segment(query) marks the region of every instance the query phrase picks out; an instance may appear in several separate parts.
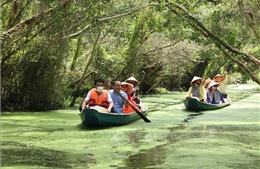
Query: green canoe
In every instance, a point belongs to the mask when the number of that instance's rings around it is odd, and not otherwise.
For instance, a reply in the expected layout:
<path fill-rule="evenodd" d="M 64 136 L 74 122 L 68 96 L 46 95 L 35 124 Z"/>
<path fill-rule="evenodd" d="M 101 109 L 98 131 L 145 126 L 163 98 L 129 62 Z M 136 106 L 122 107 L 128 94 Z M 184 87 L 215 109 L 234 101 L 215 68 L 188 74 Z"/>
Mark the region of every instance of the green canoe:
<path fill-rule="evenodd" d="M 218 109 L 231 105 L 231 102 L 219 104 L 211 104 L 199 101 L 198 99 L 194 98 L 188 98 L 183 101 L 185 106 L 187 110 L 198 111 L 210 110 L 214 110 Z"/>
<path fill-rule="evenodd" d="M 81 120 L 83 125 L 92 126 L 115 126 L 124 125 L 135 121 L 141 118 L 140 117 L 136 112 L 135 112 L 124 114 L 126 113 L 110 113 L 102 112 L 100 108 L 100 107 L 96 108 L 90 108 L 86 109 L 81 113 L 80 114 Z M 148 107 L 142 104 L 141 106 L 142 112 L 144 115 L 148 115 L 147 114 Z"/>

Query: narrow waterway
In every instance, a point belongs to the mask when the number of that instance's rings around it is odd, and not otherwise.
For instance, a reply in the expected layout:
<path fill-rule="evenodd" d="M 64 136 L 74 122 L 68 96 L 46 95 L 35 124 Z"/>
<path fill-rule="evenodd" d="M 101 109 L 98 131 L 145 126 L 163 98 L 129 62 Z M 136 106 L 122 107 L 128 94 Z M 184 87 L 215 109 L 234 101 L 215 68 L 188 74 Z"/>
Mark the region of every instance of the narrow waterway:
<path fill-rule="evenodd" d="M 99 169 L 106 169 L 110 168 L 121 169 L 153 168 L 164 169 L 180 169 L 184 168 L 199 169 L 210 169 L 214 168 L 233 169 L 258 169 L 260 165 L 260 130 L 259 113 L 260 97 L 259 86 L 254 84 L 248 84 L 244 85 L 230 85 L 228 91 L 232 101 L 231 106 L 219 110 L 198 112 L 190 112 L 185 110 L 182 100 L 185 93 L 176 92 L 172 92 L 164 94 L 147 96 L 141 99 L 149 108 L 149 113 L 147 117 L 153 122 L 145 123 L 142 119 L 130 124 L 116 127 L 92 128 L 81 126 L 77 108 L 56 111 L 44 112 L 29 112 L 2 113 L 1 118 L 1 168 L 6 169 L 35 169 L 46 168 L 51 169 L 55 168 L 66 169 L 84 169 L 88 168 Z"/>

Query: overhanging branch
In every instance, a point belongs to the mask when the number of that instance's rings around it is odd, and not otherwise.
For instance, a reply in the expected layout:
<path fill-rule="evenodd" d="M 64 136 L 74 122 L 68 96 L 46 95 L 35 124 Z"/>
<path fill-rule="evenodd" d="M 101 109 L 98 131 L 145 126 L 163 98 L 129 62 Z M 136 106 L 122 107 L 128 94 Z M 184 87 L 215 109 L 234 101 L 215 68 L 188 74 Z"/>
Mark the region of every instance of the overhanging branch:
<path fill-rule="evenodd" d="M 260 60 L 259 60 L 251 55 L 237 49 L 231 46 L 221 39 L 215 35 L 200 22 L 197 19 L 191 15 L 187 9 L 183 7 L 178 4 L 174 3 L 169 3 L 165 5 L 175 13 L 178 13 L 178 15 L 180 14 L 169 5 L 172 5 L 176 7 L 176 8 L 180 10 L 192 21 L 200 28 L 199 31 L 200 31 L 205 34 L 205 33 L 212 39 L 216 42 L 221 45 L 225 48 L 233 53 L 240 55 L 244 58 L 247 58 L 249 61 L 258 66 L 260 65 Z"/>

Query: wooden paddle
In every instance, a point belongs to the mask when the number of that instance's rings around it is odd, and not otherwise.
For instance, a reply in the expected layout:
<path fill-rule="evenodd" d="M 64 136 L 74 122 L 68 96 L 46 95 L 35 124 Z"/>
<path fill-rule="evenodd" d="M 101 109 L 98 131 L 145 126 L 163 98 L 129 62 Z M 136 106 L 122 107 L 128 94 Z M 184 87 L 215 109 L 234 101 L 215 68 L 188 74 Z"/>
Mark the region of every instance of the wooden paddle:
<path fill-rule="evenodd" d="M 139 110 L 138 111 L 134 105 L 133 105 L 126 99 L 119 93 L 121 92 L 116 91 L 114 87 L 112 86 L 114 85 L 111 85 L 113 90 L 126 102 L 129 104 L 127 105 L 130 105 L 141 118 L 146 122 L 151 122 L 147 117 L 146 119 L 146 115 L 145 117 L 143 113 L 142 114 Z"/>

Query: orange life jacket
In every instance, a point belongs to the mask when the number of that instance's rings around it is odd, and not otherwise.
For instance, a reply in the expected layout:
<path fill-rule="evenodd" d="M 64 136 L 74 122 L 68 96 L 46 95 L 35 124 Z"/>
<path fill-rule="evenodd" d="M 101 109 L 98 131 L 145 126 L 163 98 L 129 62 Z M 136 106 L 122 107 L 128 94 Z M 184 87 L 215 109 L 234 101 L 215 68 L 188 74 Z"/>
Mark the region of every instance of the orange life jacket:
<path fill-rule="evenodd" d="M 124 104 L 123 108 L 124 106 L 123 110 L 125 114 L 132 113 L 136 111 L 129 105 L 128 104 L 128 108 L 127 106 L 126 108 Z M 140 113 L 141 111 L 135 104 L 134 106 L 132 102 L 132 104 Z M 130 101 L 130 103 L 131 103 L 131 102 Z"/>
<path fill-rule="evenodd" d="M 135 112 L 135 111 L 129 104 L 128 107 L 124 107 L 126 106 L 124 104 L 123 109 L 124 113 L 127 113 L 125 114 Z M 136 104 L 132 99 L 130 95 L 130 94 L 127 93 L 128 97 L 128 99 L 131 105 L 132 104 L 140 113 L 141 111 L 136 105 Z"/>
<path fill-rule="evenodd" d="M 97 105 L 107 108 L 109 107 L 108 96 L 108 90 L 103 90 L 101 94 L 99 96 L 97 91 L 96 89 L 92 89 L 91 92 L 90 97 L 88 103 L 88 104 L 90 107 L 93 106 Z"/>

